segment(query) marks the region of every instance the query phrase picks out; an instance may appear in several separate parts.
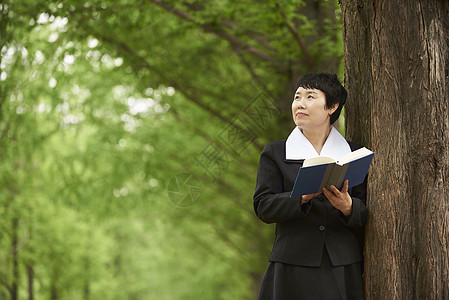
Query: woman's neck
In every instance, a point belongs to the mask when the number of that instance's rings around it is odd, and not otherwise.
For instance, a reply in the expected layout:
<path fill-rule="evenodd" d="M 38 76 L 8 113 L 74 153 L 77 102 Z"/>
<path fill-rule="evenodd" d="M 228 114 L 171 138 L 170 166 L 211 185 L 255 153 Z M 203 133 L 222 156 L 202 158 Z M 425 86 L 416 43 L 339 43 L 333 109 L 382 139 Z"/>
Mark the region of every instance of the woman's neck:
<path fill-rule="evenodd" d="M 319 155 L 330 133 L 330 125 L 325 124 L 327 125 L 325 126 L 316 128 L 306 129 L 301 129 L 301 130 L 303 134 L 309 141 L 313 146 Z"/>

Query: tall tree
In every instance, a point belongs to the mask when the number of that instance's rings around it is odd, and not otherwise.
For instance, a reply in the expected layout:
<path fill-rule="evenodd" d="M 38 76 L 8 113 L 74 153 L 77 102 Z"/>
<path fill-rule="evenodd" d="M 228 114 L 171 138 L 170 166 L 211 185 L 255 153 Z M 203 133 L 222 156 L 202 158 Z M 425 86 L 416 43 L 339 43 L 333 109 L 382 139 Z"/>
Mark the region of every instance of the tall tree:
<path fill-rule="evenodd" d="M 344 42 L 345 66 L 345 83 L 349 96 L 346 112 L 346 134 L 348 138 L 368 146 L 376 152 L 369 178 L 368 205 L 371 213 L 366 232 L 365 263 L 365 278 L 367 299 L 449 299 L 449 136 L 449 18 L 449 1 L 359 1 L 341 0 Z"/>

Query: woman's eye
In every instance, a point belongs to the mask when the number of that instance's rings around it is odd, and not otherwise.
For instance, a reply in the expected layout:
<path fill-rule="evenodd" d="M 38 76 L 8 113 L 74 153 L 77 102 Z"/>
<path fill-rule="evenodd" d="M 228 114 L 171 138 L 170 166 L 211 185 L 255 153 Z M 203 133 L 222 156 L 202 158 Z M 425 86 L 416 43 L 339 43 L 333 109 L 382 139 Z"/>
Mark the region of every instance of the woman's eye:
<path fill-rule="evenodd" d="M 314 98 L 311 94 L 310 96 L 309 94 L 308 99 L 314 99 Z"/>

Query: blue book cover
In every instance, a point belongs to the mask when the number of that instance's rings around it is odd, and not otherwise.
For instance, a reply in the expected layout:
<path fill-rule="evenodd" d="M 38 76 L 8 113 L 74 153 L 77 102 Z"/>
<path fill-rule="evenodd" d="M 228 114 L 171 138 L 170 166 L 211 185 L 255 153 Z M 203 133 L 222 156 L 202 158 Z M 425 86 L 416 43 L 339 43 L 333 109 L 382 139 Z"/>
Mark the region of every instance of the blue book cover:
<path fill-rule="evenodd" d="M 347 178 L 349 181 L 349 188 L 363 183 L 365 177 L 367 173 L 373 157 L 375 153 L 365 148 L 361 148 L 349 154 L 338 161 L 325 157 L 317 157 L 305 160 L 297 175 L 290 197 L 292 198 L 315 193 L 322 192 L 322 187 L 327 187 L 333 185 L 340 189 Z"/>

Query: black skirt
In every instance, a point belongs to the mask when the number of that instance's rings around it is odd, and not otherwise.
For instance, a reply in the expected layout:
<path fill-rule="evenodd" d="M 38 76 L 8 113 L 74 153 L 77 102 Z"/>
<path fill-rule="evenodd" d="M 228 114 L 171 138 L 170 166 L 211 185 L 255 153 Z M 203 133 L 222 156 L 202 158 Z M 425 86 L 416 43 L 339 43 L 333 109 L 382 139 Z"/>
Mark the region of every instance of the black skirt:
<path fill-rule="evenodd" d="M 324 248 L 321 267 L 309 267 L 292 265 L 271 261 L 262 281 L 258 300 L 364 300 L 364 290 L 360 263 L 334 267 L 331 263 L 326 248 Z"/>

